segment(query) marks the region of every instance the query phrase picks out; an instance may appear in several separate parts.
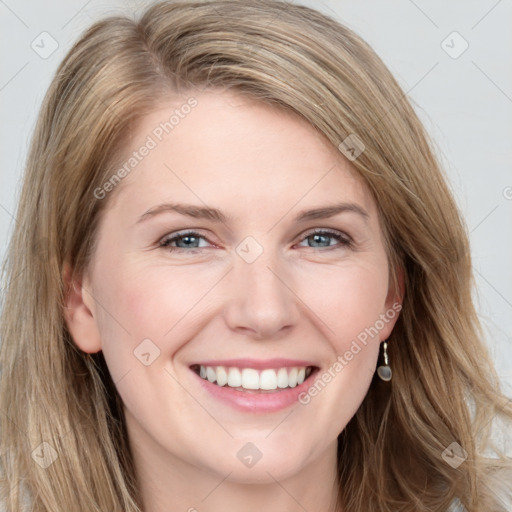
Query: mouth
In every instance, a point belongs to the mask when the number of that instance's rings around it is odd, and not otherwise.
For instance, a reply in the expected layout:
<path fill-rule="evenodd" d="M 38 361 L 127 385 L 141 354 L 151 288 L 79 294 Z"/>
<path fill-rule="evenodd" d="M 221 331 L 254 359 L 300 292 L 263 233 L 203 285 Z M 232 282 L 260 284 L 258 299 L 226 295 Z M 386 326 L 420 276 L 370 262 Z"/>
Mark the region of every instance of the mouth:
<path fill-rule="evenodd" d="M 191 370 L 202 379 L 221 388 L 226 388 L 243 393 L 256 394 L 279 393 L 300 386 L 318 372 L 319 368 L 315 366 L 287 366 L 272 368 L 258 369 L 247 367 L 225 366 L 212 366 L 197 364 L 189 366 Z"/>

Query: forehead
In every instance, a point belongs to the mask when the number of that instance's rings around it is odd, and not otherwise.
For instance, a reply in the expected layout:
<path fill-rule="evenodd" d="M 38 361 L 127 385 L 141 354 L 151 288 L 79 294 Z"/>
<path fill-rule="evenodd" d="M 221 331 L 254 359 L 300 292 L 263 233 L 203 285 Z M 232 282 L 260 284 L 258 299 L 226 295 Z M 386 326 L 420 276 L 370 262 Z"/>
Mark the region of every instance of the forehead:
<path fill-rule="evenodd" d="M 362 179 L 351 164 L 320 132 L 297 114 L 270 106 L 230 92 L 207 91 L 193 97 L 184 95 L 161 102 L 157 109 L 140 120 L 126 143 L 117 165 L 119 169 L 127 170 L 112 194 L 120 202 L 128 201 L 134 206 L 160 199 L 165 200 L 177 198 L 212 203 L 242 203 L 246 206 L 264 208 L 285 203 L 290 207 L 298 201 L 304 207 L 308 201 L 329 200 L 335 201 L 341 196 L 356 199 L 368 210 L 372 209 L 372 199 Z"/>

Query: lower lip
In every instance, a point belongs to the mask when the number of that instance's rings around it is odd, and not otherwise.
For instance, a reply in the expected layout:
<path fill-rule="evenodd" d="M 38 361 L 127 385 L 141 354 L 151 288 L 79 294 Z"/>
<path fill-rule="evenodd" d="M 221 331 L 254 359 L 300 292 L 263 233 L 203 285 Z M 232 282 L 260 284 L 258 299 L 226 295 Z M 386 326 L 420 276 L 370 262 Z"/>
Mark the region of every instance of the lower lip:
<path fill-rule="evenodd" d="M 195 372 L 191 370 L 194 375 L 199 381 L 202 387 L 215 398 L 243 412 L 262 413 L 267 413 L 279 411 L 299 402 L 299 395 L 307 390 L 313 383 L 315 374 L 319 371 L 316 367 L 303 383 L 293 388 L 286 388 L 280 391 L 261 393 L 251 393 L 237 390 L 226 386 L 222 387 L 212 383 L 207 380 L 202 378 Z"/>

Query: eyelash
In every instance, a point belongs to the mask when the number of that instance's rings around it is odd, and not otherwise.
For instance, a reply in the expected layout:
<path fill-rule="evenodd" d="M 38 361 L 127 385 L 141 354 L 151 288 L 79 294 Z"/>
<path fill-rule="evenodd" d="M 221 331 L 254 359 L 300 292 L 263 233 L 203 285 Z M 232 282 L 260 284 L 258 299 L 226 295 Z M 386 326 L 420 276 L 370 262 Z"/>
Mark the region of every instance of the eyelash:
<path fill-rule="evenodd" d="M 337 231 L 326 229 L 318 229 L 307 233 L 301 240 L 301 242 L 315 235 L 326 235 L 337 240 L 342 246 L 329 246 L 318 249 L 325 250 L 339 249 L 344 247 L 349 248 L 353 248 L 353 240 L 347 235 Z M 206 248 L 196 247 L 190 249 L 174 247 L 171 247 L 170 244 L 183 238 L 190 237 L 200 238 L 206 240 L 206 237 L 195 231 L 187 231 L 178 233 L 171 237 L 166 237 L 159 242 L 159 246 L 166 249 L 171 252 L 181 251 L 188 252 L 192 252 L 196 253 Z M 313 247 L 307 247 L 311 249 L 316 249 Z"/>

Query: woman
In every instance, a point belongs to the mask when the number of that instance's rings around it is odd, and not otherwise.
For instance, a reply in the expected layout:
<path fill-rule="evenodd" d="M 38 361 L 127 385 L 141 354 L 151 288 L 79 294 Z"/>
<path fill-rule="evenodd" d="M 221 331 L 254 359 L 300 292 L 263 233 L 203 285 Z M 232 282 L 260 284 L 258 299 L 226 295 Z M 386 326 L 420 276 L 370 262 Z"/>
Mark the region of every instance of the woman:
<path fill-rule="evenodd" d="M 424 130 L 400 87 L 370 47 L 347 28 L 311 9 L 270 0 L 218 2 L 166 2 L 150 7 L 138 22 L 117 16 L 94 24 L 76 43 L 58 70 L 45 99 L 31 147 L 14 231 L 5 268 L 6 295 L 2 316 L 1 444 L 4 499 L 7 510 L 23 510 L 18 490 L 36 511 L 261 510 L 381 511 L 509 510 L 511 461 L 493 450 L 490 428 L 495 420 L 511 421 L 512 411 L 486 353 L 471 296 L 471 267 L 467 235 Z"/>

